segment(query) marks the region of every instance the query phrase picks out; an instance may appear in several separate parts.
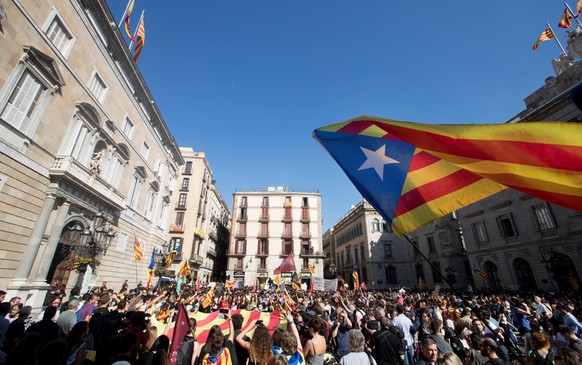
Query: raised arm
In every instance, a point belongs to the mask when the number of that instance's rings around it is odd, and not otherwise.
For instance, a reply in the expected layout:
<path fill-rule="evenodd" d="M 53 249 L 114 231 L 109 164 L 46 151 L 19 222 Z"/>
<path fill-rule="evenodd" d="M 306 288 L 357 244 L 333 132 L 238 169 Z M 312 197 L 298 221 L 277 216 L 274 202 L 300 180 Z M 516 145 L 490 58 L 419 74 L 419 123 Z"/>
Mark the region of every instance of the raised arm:
<path fill-rule="evenodd" d="M 301 343 L 301 339 L 295 323 L 292 315 L 290 312 L 286 312 L 287 320 L 288 318 L 289 327 L 290 327 L 293 334 L 296 338 L 299 350 L 303 350 L 302 344 Z"/>
<path fill-rule="evenodd" d="M 238 334 L 236 338 L 236 342 L 242 347 L 248 351 L 250 348 L 250 343 L 244 340 L 245 335 L 256 327 L 256 320 L 253 320 L 245 329 Z"/>

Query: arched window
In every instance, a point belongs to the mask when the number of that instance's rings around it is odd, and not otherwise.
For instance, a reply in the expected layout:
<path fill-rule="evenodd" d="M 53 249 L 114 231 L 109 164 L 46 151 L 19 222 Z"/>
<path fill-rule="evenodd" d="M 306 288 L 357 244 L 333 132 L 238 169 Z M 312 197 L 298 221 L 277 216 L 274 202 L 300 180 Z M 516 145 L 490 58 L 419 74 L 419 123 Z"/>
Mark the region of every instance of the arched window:
<path fill-rule="evenodd" d="M 372 231 L 375 232 L 380 230 L 379 220 L 378 219 L 374 219 L 372 223 Z"/>

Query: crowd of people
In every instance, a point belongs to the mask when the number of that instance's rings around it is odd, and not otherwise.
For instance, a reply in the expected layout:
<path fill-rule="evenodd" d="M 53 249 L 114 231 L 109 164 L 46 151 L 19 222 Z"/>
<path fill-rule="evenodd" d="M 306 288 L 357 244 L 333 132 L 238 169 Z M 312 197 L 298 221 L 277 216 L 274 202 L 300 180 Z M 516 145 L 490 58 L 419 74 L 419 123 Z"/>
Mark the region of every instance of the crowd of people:
<path fill-rule="evenodd" d="M 212 288 L 210 302 L 207 297 L 208 288 L 197 290 L 189 285 L 145 288 L 140 284 L 130 289 L 127 280 L 119 291 L 108 288 L 106 282 L 84 294 L 74 287 L 66 297 L 63 286 L 58 281 L 51 285 L 42 311 L 34 311 L 16 296 L 5 301 L 6 292 L 0 291 L 0 364 L 46 364 L 149 365 L 174 363 L 181 365 L 486 365 L 506 364 L 557 365 L 582 364 L 581 293 L 558 295 L 551 293 L 483 292 L 389 292 L 373 291 L 309 292 L 282 287 L 275 290 L 262 290 L 248 287 L 232 289 L 219 284 Z M 220 311 L 222 320 L 228 322 L 228 328 L 214 324 L 203 341 L 197 337 L 196 319 L 191 318 L 188 332 L 179 345 L 170 347 L 171 340 L 153 324 L 174 322 L 181 306 L 189 313 Z M 283 320 L 279 326 L 273 327 L 258 320 L 246 321 L 240 310 L 255 312 L 279 312 Z"/>

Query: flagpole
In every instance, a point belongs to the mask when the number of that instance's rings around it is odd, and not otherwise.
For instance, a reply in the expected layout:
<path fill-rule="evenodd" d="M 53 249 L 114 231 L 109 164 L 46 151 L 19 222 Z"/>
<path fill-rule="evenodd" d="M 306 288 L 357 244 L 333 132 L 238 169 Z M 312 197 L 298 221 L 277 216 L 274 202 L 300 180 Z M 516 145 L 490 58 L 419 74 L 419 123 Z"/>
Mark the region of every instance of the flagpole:
<path fill-rule="evenodd" d="M 142 10 L 142 15 L 141 13 L 140 19 L 138 23 L 134 33 L 133 34 L 133 38 L 138 39 L 136 38 L 139 31 L 140 26 L 144 16 L 145 10 Z M 128 48 L 130 51 L 133 44 L 133 40 L 130 40 L 130 43 Z"/>
<path fill-rule="evenodd" d="M 578 19 L 578 18 L 573 12 L 568 4 L 568 3 L 564 2 L 566 3 L 564 3 L 566 7 L 572 16 L 573 20 L 574 18 L 576 22 L 577 22 L 579 26 L 582 26 L 582 25 Z"/>
<path fill-rule="evenodd" d="M 553 37 L 559 46 L 563 54 L 566 54 L 566 52 L 565 50 L 556 36 L 555 32 L 554 32 L 549 23 L 546 23 L 547 26 L 550 30 L 554 36 L 555 37 Z"/>
<path fill-rule="evenodd" d="M 136 257 L 135 259 L 135 273 L 136 283 L 136 287 L 139 283 L 138 278 L 138 262 Z"/>
<path fill-rule="evenodd" d="M 448 284 L 451 289 L 455 290 L 454 286 L 453 285 L 441 272 L 437 267 L 433 265 L 430 261 L 420 250 L 413 242 L 409 236 L 409 235 L 405 234 L 404 236 L 406 239 L 412 246 L 416 251 L 429 265 L 432 269 L 432 272 L 438 272 L 439 276 L 444 280 L 446 284 Z"/>
<path fill-rule="evenodd" d="M 127 12 L 131 3 L 134 0 L 129 0 L 126 7 L 121 19 L 119 23 L 118 28 L 122 25 L 127 14 Z"/>

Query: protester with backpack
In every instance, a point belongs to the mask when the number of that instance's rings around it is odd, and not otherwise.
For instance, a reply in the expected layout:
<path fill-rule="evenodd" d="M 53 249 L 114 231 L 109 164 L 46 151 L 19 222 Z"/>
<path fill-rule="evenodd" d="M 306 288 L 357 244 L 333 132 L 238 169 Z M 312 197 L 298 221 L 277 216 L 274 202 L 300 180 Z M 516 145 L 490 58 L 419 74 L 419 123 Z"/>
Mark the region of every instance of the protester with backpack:
<path fill-rule="evenodd" d="M 531 365 L 550 365 L 554 364 L 553 359 L 555 353 L 552 349 L 549 335 L 543 332 L 536 332 L 532 334 L 532 341 L 536 349 L 529 354 L 528 359 L 528 363 Z"/>
<path fill-rule="evenodd" d="M 196 341 L 195 337 L 196 327 L 196 319 L 192 318 L 189 318 L 190 324 L 190 328 L 183 340 L 178 351 L 176 358 L 176 365 L 194 365 L 198 356 L 200 352 L 200 344 Z"/>

